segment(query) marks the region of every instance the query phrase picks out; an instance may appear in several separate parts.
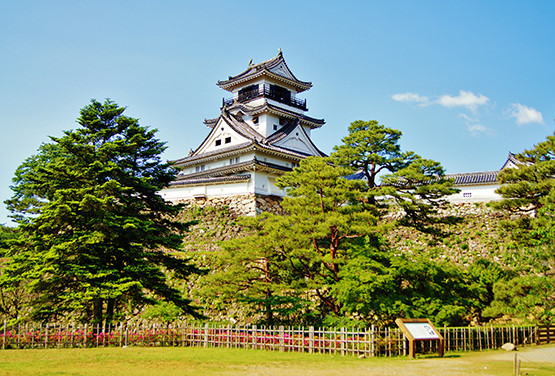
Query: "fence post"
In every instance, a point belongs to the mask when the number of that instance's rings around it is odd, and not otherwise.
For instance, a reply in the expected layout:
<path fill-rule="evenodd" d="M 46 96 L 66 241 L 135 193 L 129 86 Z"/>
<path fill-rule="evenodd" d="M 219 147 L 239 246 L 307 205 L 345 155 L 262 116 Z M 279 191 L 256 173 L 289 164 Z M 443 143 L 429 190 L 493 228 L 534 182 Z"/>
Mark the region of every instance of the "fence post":
<path fill-rule="evenodd" d="M 45 348 L 48 348 L 48 338 L 49 334 L 48 329 L 48 322 L 45 326 Z"/>
<path fill-rule="evenodd" d="M 253 349 L 257 349 L 257 325 L 253 325 L 252 328 L 252 338 L 251 336 L 252 347 Z"/>
<path fill-rule="evenodd" d="M 7 330 L 6 326 L 7 328 L 7 320 L 4 320 L 3 333 L 3 349 L 5 349 L 6 345 L 6 340 Z"/>
<path fill-rule="evenodd" d="M 310 354 L 314 353 L 314 328 L 315 327 L 311 326 L 309 328 L 309 352 Z"/>
<path fill-rule="evenodd" d="M 375 351 L 375 328 L 374 324 L 371 325 L 370 348 L 371 356 L 374 357 L 376 356 Z"/>
<path fill-rule="evenodd" d="M 341 355 L 344 356 L 345 356 L 346 346 L 346 336 L 345 332 L 346 328 L 344 327 L 343 326 L 340 330 L 341 346 Z"/>
<path fill-rule="evenodd" d="M 284 336 L 284 326 L 279 326 L 279 350 L 280 352 L 284 352 L 285 339 Z"/>
<path fill-rule="evenodd" d="M 208 346 L 209 334 L 208 332 L 209 328 L 209 324 L 207 323 L 205 324 L 204 339 L 204 347 L 207 348 Z"/>

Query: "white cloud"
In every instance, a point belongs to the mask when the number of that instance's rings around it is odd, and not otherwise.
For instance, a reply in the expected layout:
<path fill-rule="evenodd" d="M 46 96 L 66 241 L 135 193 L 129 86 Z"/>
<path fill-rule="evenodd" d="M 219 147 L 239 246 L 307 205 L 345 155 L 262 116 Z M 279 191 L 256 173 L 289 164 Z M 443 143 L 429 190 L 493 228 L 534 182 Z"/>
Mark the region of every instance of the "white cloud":
<path fill-rule="evenodd" d="M 392 95 L 392 99 L 399 102 L 414 102 L 418 103 L 425 104 L 429 102 L 429 98 L 425 96 L 420 96 L 419 94 L 415 93 L 405 92 L 407 93 L 401 93 Z"/>
<path fill-rule="evenodd" d="M 523 125 L 533 123 L 545 124 L 541 112 L 540 112 L 533 108 L 517 103 L 513 103 L 507 112 L 509 117 L 515 117 L 517 125 Z"/>
<path fill-rule="evenodd" d="M 488 131 L 489 130 L 485 127 L 479 124 L 469 124 L 468 123 L 467 128 L 471 133 L 475 134 L 480 133 L 484 133 Z"/>
<path fill-rule="evenodd" d="M 479 124 L 479 119 L 477 118 L 473 118 L 465 114 L 460 113 L 459 116 L 464 119 L 466 124 L 466 128 L 472 135 L 485 134 L 490 136 L 495 134 L 495 131 L 492 129 Z"/>
<path fill-rule="evenodd" d="M 487 104 L 489 102 L 489 98 L 481 94 L 478 95 L 478 96 L 471 92 L 460 90 L 459 94 L 458 96 L 444 95 L 434 102 L 447 108 L 456 107 L 464 107 L 474 112 L 475 112 L 478 106 Z"/>

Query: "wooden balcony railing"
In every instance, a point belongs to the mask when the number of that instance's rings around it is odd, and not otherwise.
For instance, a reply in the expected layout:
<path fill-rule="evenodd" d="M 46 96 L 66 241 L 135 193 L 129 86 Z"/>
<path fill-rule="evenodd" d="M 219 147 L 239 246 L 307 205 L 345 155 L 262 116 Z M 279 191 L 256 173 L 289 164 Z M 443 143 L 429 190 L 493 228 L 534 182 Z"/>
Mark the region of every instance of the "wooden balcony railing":
<path fill-rule="evenodd" d="M 306 103 L 306 99 L 301 99 L 295 98 L 288 90 L 273 90 L 269 85 L 260 85 L 257 89 L 240 92 L 237 97 L 229 98 L 224 98 L 222 101 L 222 106 L 230 106 L 236 101 L 243 103 L 255 99 L 263 97 L 275 100 L 281 103 L 288 105 L 307 111 Z"/>

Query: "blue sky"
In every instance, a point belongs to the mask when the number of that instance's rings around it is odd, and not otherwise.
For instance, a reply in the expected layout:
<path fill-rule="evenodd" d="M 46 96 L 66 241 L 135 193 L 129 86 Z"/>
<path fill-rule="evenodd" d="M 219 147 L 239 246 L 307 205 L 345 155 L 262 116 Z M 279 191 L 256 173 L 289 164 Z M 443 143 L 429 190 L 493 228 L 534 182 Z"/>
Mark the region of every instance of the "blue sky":
<path fill-rule="evenodd" d="M 317 145 L 328 154 L 346 134 L 348 125 L 355 120 L 374 120 L 403 132 L 402 148 L 441 162 L 448 172 L 486 171 L 500 169 L 509 151 L 520 152 L 552 135 L 555 124 L 555 1 L 541 1 L 286 1 L 273 2 L 251 1 L 21 1 L 3 1 L 0 28 L 0 112 L 1 140 L 0 201 L 12 196 L 9 187 L 15 169 L 43 143 L 67 130 L 76 128 L 77 113 L 92 99 L 110 98 L 127 109 L 126 114 L 140 119 L 141 124 L 159 129 L 158 138 L 167 142 L 166 160 L 180 158 L 199 145 L 208 132 L 202 120 L 218 116 L 222 98 L 230 95 L 216 86 L 216 82 L 243 71 L 251 58 L 256 63 L 274 57 L 280 47 L 289 66 L 299 79 L 313 82 L 313 88 L 299 96 L 307 99 L 310 116 L 326 119 L 326 125 L 312 134 Z M 0 223 L 8 223 L 7 212 L 4 205 L 0 206 Z"/>

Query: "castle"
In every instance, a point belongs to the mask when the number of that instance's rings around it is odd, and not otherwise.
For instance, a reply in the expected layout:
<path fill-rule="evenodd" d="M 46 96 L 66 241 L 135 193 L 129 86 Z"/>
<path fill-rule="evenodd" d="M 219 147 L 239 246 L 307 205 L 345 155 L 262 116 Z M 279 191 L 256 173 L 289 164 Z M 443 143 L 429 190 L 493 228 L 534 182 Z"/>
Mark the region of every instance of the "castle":
<path fill-rule="evenodd" d="M 275 185 L 276 178 L 296 167 L 301 160 L 309 156 L 325 156 L 311 141 L 311 131 L 323 127 L 325 120 L 307 116 L 306 100 L 296 96 L 311 88 L 313 83 L 297 79 L 284 60 L 283 54 L 280 50 L 275 58 L 256 64 L 250 63 L 245 71 L 224 81 L 218 81 L 217 86 L 232 93 L 232 97 L 223 100 L 220 114 L 217 118 L 204 120 L 204 124 L 211 130 L 198 148 L 185 157 L 171 162 L 180 170 L 176 180 L 160 193 L 166 200 L 174 202 L 192 202 L 203 205 L 207 202 L 216 205 L 227 205 L 240 215 L 254 215 L 263 211 L 276 211 L 285 192 Z"/>
<path fill-rule="evenodd" d="M 293 169 L 304 158 L 311 156 L 325 156 L 311 140 L 311 132 L 323 126 L 325 120 L 307 116 L 306 100 L 296 97 L 311 88 L 313 83 L 299 80 L 290 70 L 281 51 L 273 58 L 257 64 L 250 62 L 246 70 L 239 74 L 217 83 L 219 87 L 232 93 L 232 97 L 223 99 L 218 118 L 206 119 L 203 123 L 211 130 L 198 148 L 185 157 L 171 162 L 180 170 L 177 179 L 160 193 L 167 201 L 192 203 L 200 205 L 226 206 L 237 215 L 255 215 L 265 211 L 280 212 L 279 202 L 286 193 L 275 185 L 276 178 Z M 455 187 L 461 191 L 446 198 L 452 203 L 486 202 L 502 199 L 494 191 L 500 187 L 497 177 L 501 169 L 517 167 L 518 162 L 513 154 L 509 153 L 508 159 L 499 171 L 450 174 L 446 177 L 455 179 Z"/>

